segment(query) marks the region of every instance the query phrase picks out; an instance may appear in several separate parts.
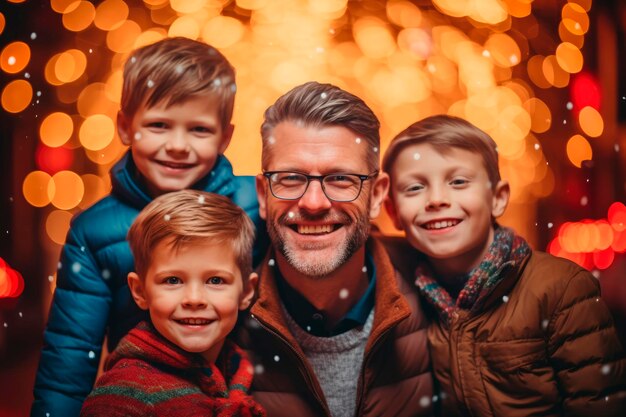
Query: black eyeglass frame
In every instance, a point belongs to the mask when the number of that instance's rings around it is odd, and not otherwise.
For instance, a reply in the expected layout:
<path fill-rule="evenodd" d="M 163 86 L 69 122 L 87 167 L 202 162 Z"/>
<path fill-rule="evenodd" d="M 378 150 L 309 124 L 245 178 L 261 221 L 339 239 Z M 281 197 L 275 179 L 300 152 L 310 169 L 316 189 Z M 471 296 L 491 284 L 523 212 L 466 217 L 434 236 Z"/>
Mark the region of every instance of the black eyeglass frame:
<path fill-rule="evenodd" d="M 366 175 L 353 173 L 339 172 L 322 175 L 310 175 L 296 171 L 288 171 L 282 170 L 280 171 L 265 171 L 261 174 L 268 180 L 270 191 L 275 198 L 282 200 L 294 201 L 300 199 L 306 192 L 310 184 L 311 180 L 315 180 L 319 181 L 324 194 L 329 201 L 338 202 L 351 202 L 357 199 L 360 195 L 362 191 L 364 181 L 369 180 L 378 176 L 379 172 L 378 170 Z M 332 176 L 339 176 L 341 175 L 349 175 L 358 177 L 360 181 L 359 189 L 355 197 L 349 200 L 340 200 L 329 197 L 326 191 L 323 180 L 327 177 Z M 285 198 L 277 196 L 274 192 L 272 186 L 271 176 L 277 174 L 284 174 L 289 173 L 298 174 L 304 176 L 307 180 L 306 186 L 300 196 L 292 198 Z"/>

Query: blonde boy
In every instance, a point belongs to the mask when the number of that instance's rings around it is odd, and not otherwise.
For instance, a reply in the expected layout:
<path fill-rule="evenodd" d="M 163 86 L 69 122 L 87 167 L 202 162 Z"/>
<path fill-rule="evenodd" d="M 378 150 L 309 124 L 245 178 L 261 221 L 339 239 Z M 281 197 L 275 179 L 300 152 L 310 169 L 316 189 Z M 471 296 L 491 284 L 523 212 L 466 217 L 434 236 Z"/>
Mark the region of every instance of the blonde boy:
<path fill-rule="evenodd" d="M 254 238 L 254 226 L 243 210 L 223 196 L 191 190 L 184 190 L 159 196 L 141 212 L 129 230 L 128 239 L 135 258 L 136 271 L 128 273 L 128 283 L 135 301 L 141 309 L 149 311 L 150 320 L 139 324 L 122 339 L 107 361 L 105 372 L 84 404 L 81 415 L 87 416 L 206 415 L 226 416 L 265 415 L 261 409 L 247 393 L 252 379 L 252 366 L 244 352 L 226 338 L 235 325 L 239 310 L 247 309 L 253 297 L 257 276 L 252 270 L 252 249 Z"/>
<path fill-rule="evenodd" d="M 120 112 L 117 119 L 119 137 L 130 149 L 111 170 L 112 193 L 74 218 L 62 253 L 57 276 L 57 285 L 44 336 L 44 344 L 34 389 L 35 399 L 31 412 L 32 416 L 53 416 L 74 417 L 79 414 L 84 398 L 89 394 L 96 378 L 103 342 L 106 335 L 108 350 L 112 351 L 123 336 L 146 316 L 133 302 L 126 280 L 128 273 L 134 270 L 133 259 L 126 237 L 128 229 L 140 210 L 157 197 L 165 193 L 190 188 L 224 195 L 245 210 L 256 225 L 258 232 L 255 253 L 263 257 L 264 225 L 258 214 L 258 206 L 253 177 L 234 176 L 230 162 L 222 155 L 230 141 L 233 130 L 231 122 L 236 88 L 234 69 L 220 52 L 207 44 L 186 38 L 167 38 L 134 51 L 126 60 Z"/>
<path fill-rule="evenodd" d="M 499 176 L 496 144 L 487 134 L 464 120 L 449 116 L 433 116 L 413 124 L 394 138 L 384 156 L 383 169 L 391 176 L 391 186 L 386 206 L 397 228 L 405 231 L 408 242 L 424 256 L 416 271 L 416 285 L 435 313 L 429 331 L 429 341 L 436 377 L 439 383 L 442 414 L 446 416 L 618 416 L 626 409 L 626 362 L 609 311 L 600 297 L 598 282 L 589 272 L 566 260 L 531 250 L 524 239 L 495 221 L 504 211 L 509 201 L 509 184 Z"/>

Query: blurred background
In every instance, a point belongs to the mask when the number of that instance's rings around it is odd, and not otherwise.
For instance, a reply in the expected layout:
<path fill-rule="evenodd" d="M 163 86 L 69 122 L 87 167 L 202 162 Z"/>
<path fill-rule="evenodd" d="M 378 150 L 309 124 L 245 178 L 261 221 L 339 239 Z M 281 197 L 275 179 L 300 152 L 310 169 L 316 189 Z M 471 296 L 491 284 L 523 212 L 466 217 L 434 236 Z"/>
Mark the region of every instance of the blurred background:
<path fill-rule="evenodd" d="M 260 127 L 263 111 L 288 89 L 310 80 L 333 83 L 363 98 L 374 110 L 382 122 L 381 155 L 392 137 L 411 123 L 432 114 L 447 113 L 465 118 L 489 133 L 498 143 L 502 175 L 512 183 L 512 202 L 501 222 L 518 230 L 534 248 L 574 260 L 597 276 L 624 341 L 626 332 L 626 46 L 626 2 L 619 0 L 170 0 L 2 0 L 0 8 L 0 416 L 28 416 L 43 329 L 54 288 L 58 258 L 72 216 L 110 192 L 109 169 L 125 150 L 115 131 L 115 118 L 119 105 L 123 62 L 133 49 L 171 35 L 204 40 L 220 49 L 236 68 L 238 89 L 234 116 L 235 134 L 226 153 L 238 174 L 254 175 L 260 172 Z M 377 222 L 384 233 L 397 234 L 384 214 Z"/>

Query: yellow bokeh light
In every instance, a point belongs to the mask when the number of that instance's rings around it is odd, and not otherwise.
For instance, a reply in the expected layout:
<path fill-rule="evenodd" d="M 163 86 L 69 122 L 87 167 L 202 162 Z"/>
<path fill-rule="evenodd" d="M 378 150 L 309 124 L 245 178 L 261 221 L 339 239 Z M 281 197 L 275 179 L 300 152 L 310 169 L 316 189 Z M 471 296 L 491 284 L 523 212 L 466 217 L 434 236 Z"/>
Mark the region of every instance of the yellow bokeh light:
<path fill-rule="evenodd" d="M 173 37 L 179 36 L 184 37 L 191 39 L 197 39 L 200 34 L 200 27 L 197 20 L 190 16 L 181 16 L 172 23 L 168 30 L 168 36 Z"/>
<path fill-rule="evenodd" d="M 45 226 L 47 235 L 55 244 L 63 245 L 65 241 L 72 217 L 70 212 L 63 210 L 54 210 L 47 215 Z"/>
<path fill-rule="evenodd" d="M 511 67 L 521 63 L 521 51 L 514 39 L 507 35 L 502 33 L 497 33 L 491 35 L 485 44 L 485 48 L 490 54 L 496 64 L 497 65 L 503 67 Z"/>
<path fill-rule="evenodd" d="M 405 0 L 392 0 L 387 2 L 386 8 L 387 16 L 391 22 L 404 28 L 419 28 L 422 21 L 422 14 L 419 8 L 414 4 Z"/>
<path fill-rule="evenodd" d="M 410 28 L 404 29 L 398 34 L 398 45 L 401 50 L 410 54 L 422 60 L 426 59 L 432 54 L 432 40 L 425 30 L 417 28 Z"/>
<path fill-rule="evenodd" d="M 63 83 L 68 83 L 77 80 L 85 71 L 87 63 L 87 59 L 84 53 L 77 49 L 72 49 L 60 54 L 55 63 L 54 70 L 55 75 L 58 80 Z"/>
<path fill-rule="evenodd" d="M 2 91 L 1 101 L 2 107 L 7 111 L 11 113 L 18 113 L 24 110 L 31 102 L 33 93 L 32 87 L 29 82 L 20 79 L 9 82 Z"/>
<path fill-rule="evenodd" d="M 268 0 L 236 0 L 236 2 L 237 6 L 243 9 L 248 10 L 258 10 L 263 8 L 267 6 Z"/>
<path fill-rule="evenodd" d="M 567 143 L 566 148 L 567 155 L 571 163 L 575 166 L 579 168 L 582 166 L 582 162 L 586 160 L 591 160 L 593 155 L 591 146 L 587 140 L 582 136 L 577 134 L 573 136 L 569 139 Z"/>
<path fill-rule="evenodd" d="M 110 184 L 107 184 L 103 178 L 93 174 L 85 174 L 81 176 L 81 178 L 84 184 L 85 191 L 82 199 L 78 206 L 83 210 L 89 207 L 109 193 L 110 189 Z"/>
<path fill-rule="evenodd" d="M 23 70 L 30 61 L 31 53 L 29 46 L 23 42 L 17 41 L 9 44 L 3 49 L 0 55 L 0 66 L 2 70 L 8 73 L 13 74 Z"/>
<path fill-rule="evenodd" d="M 562 21 L 566 29 L 573 34 L 578 35 L 583 35 L 589 30 L 589 18 L 584 8 L 577 4 L 573 3 L 568 3 L 563 6 L 561 16 L 562 14 Z"/>
<path fill-rule="evenodd" d="M 108 31 L 118 28 L 127 18 L 129 14 L 129 6 L 122 0 L 105 0 L 97 6 L 94 22 L 95 26 L 102 30 Z"/>
<path fill-rule="evenodd" d="M 547 105 L 541 99 L 532 97 L 526 101 L 523 106 L 531 117 L 531 131 L 538 133 L 546 132 L 550 128 L 552 120 L 551 112 Z"/>
<path fill-rule="evenodd" d="M 80 176 L 72 171 L 66 170 L 64 171 L 60 171 L 53 175 L 49 185 L 48 193 L 51 203 L 57 208 L 63 210 L 70 210 L 76 207 L 82 199 L 84 194 L 84 185 Z"/>
<path fill-rule="evenodd" d="M 202 9 L 206 2 L 205 0 L 170 0 L 170 7 L 177 12 L 185 14 L 196 13 Z"/>
<path fill-rule="evenodd" d="M 312 13 L 317 14 L 326 15 L 326 17 L 339 17 L 344 14 L 347 6 L 347 0 L 318 0 L 314 1 L 308 1 L 308 9 Z"/>
<path fill-rule="evenodd" d="M 570 73 L 576 73 L 582 70 L 583 64 L 583 56 L 580 50 L 574 45 L 570 43 L 566 42 L 562 42 L 556 49 L 556 58 L 559 65 L 566 71 Z"/>
<path fill-rule="evenodd" d="M 217 48 L 227 48 L 233 45 L 240 40 L 241 40 L 245 32 L 245 28 L 240 20 L 227 16 L 215 16 L 206 23 L 202 29 L 201 37 L 207 43 Z"/>
<path fill-rule="evenodd" d="M 71 31 L 76 32 L 82 31 L 89 27 L 94 20 L 96 11 L 94 5 L 88 1 L 78 1 L 75 3 L 71 3 L 69 7 L 63 12 L 62 21 L 65 28 Z"/>
<path fill-rule="evenodd" d="M 167 33 L 165 29 L 159 28 L 153 28 L 143 32 L 137 37 L 133 46 L 133 49 L 137 49 L 150 44 L 154 43 L 167 37 Z"/>
<path fill-rule="evenodd" d="M 108 32 L 106 38 L 107 47 L 114 52 L 121 53 L 126 53 L 131 51 L 134 47 L 135 40 L 142 32 L 140 26 L 135 22 L 131 20 L 126 20 L 117 28 Z"/>
<path fill-rule="evenodd" d="M 284 61 L 274 66 L 270 78 L 270 83 L 276 91 L 286 91 L 298 85 L 308 81 L 311 77 L 307 69 L 299 64 L 296 60 L 291 61 Z"/>
<path fill-rule="evenodd" d="M 79 138 L 81 143 L 84 148 L 95 151 L 98 151 L 108 146 L 114 138 L 115 130 L 115 123 L 110 117 L 102 114 L 95 114 L 85 119 L 79 130 Z"/>
<path fill-rule="evenodd" d="M 73 132 L 73 122 L 71 117 L 65 113 L 59 112 L 54 112 L 46 117 L 42 122 L 40 128 L 40 139 L 46 146 L 53 147 L 59 147 L 65 144 L 70 138 Z"/>
<path fill-rule="evenodd" d="M 51 180 L 51 176 L 47 173 L 43 171 L 33 171 L 28 174 L 24 180 L 22 186 L 22 191 L 25 198 L 30 205 L 37 207 L 44 207 L 50 203 L 50 198 L 48 192 Z M 52 186 L 54 186 L 53 182 Z"/>
<path fill-rule="evenodd" d="M 372 59 L 377 59 L 389 56 L 395 51 L 396 45 L 395 39 L 391 34 L 385 22 L 377 18 L 371 17 L 365 17 L 356 21 L 353 26 L 354 39 L 364 55 Z"/>
<path fill-rule="evenodd" d="M 585 106 L 579 113 L 578 119 L 580 127 L 584 133 L 588 136 L 593 137 L 597 137 L 601 136 L 604 130 L 604 124 L 603 119 L 600 113 L 594 108 L 590 106 Z"/>

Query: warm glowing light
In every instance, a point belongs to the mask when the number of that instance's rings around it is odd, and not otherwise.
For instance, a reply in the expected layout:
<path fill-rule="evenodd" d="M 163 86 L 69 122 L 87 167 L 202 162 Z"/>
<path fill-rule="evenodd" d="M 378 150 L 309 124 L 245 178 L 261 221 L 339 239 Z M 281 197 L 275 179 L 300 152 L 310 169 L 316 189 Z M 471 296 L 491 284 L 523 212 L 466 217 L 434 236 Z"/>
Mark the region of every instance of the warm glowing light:
<path fill-rule="evenodd" d="M 78 1 L 74 3 L 70 3 L 70 6 L 65 10 L 62 18 L 63 26 L 67 29 L 74 32 L 79 32 L 84 30 L 89 27 L 95 18 L 96 10 L 93 4 L 88 1 Z"/>
<path fill-rule="evenodd" d="M 507 35 L 502 33 L 491 34 L 485 44 L 485 48 L 498 66 L 503 67 L 511 67 L 521 63 L 521 52 L 517 44 L 514 39 Z"/>
<path fill-rule="evenodd" d="M 133 49 L 136 38 L 140 35 L 142 31 L 139 25 L 135 22 L 131 20 L 126 20 L 118 27 L 108 32 L 106 38 L 107 47 L 114 52 L 121 53 L 125 53 L 129 52 Z"/>
<path fill-rule="evenodd" d="M 563 42 L 556 48 L 556 58 L 559 65 L 566 71 L 570 73 L 577 73 L 581 71 L 583 64 L 583 57 L 581 51 L 574 45 L 568 42 Z"/>
<path fill-rule="evenodd" d="M 121 141 L 117 140 L 113 140 L 108 146 L 103 149 L 96 151 L 86 149 L 85 152 L 88 158 L 93 162 L 99 165 L 108 165 L 119 159 L 122 154 L 127 148 L 121 144 Z"/>
<path fill-rule="evenodd" d="M 383 58 L 392 54 L 395 50 L 396 43 L 385 22 L 377 18 L 371 17 L 365 17 L 356 21 L 353 26 L 353 33 L 355 41 L 365 56 L 374 59 Z"/>
<path fill-rule="evenodd" d="M 546 78 L 543 71 L 543 65 L 544 57 L 540 55 L 534 55 L 528 60 L 527 65 L 527 70 L 530 80 L 538 87 L 545 89 L 551 87 L 551 84 Z"/>
<path fill-rule="evenodd" d="M 55 12 L 60 13 L 65 13 L 65 12 L 69 7 L 69 6 L 73 4 L 77 5 L 78 2 L 75 0 L 50 0 L 51 7 Z"/>
<path fill-rule="evenodd" d="M 316 0 L 316 1 L 308 3 L 308 7 L 311 12 L 317 14 L 329 16 L 335 16 L 339 17 L 344 14 L 347 6 L 347 0 Z"/>
<path fill-rule="evenodd" d="M 72 49 L 60 54 L 55 63 L 54 70 L 56 78 L 63 83 L 67 83 L 75 81 L 84 73 L 87 63 L 87 59 L 84 53 L 77 49 Z"/>
<path fill-rule="evenodd" d="M 1 12 L 0 15 L 0 33 L 1 35 L 5 27 L 6 22 L 5 19 L 4 15 Z"/>
<path fill-rule="evenodd" d="M 591 160 L 593 155 L 591 146 L 587 140 L 583 136 L 579 135 L 573 135 L 568 141 L 566 147 L 567 155 L 571 163 L 575 166 L 579 168 L 582 166 L 582 162 L 586 160 Z"/>
<path fill-rule="evenodd" d="M 63 210 L 70 210 L 76 207 L 80 202 L 84 194 L 84 185 L 80 176 L 72 171 L 61 171 L 54 174 L 49 184 L 48 194 L 53 205 L 57 208 Z"/>
<path fill-rule="evenodd" d="M 24 110 L 31 102 L 33 93 L 32 87 L 28 81 L 18 79 L 10 82 L 5 87 L 2 92 L 1 100 L 2 106 L 5 110 L 11 113 L 18 113 Z"/>
<path fill-rule="evenodd" d="M 9 44 L 3 49 L 0 55 L 0 66 L 4 72 L 12 74 L 16 73 L 24 69 L 29 62 L 31 54 L 30 48 L 26 43 L 18 41 Z"/>
<path fill-rule="evenodd" d="M 626 204 L 619 202 L 614 202 L 609 208 L 607 217 L 609 222 L 614 230 L 621 232 L 626 231 Z"/>
<path fill-rule="evenodd" d="M 48 192 L 50 182 L 54 188 L 54 182 L 51 182 L 51 176 L 45 172 L 41 171 L 33 171 L 27 175 L 23 182 L 22 189 L 23 194 L 28 203 L 36 207 L 44 207 L 50 203 L 50 198 Z"/>
<path fill-rule="evenodd" d="M 604 124 L 603 119 L 599 112 L 594 108 L 590 106 L 587 106 L 580 110 L 578 117 L 579 124 L 582 130 L 587 136 L 594 137 L 599 137 L 603 132 L 604 128 Z"/>
<path fill-rule="evenodd" d="M 591 9 L 592 3 L 593 0 L 568 0 L 568 3 L 575 4 L 576 4 L 582 7 L 584 11 L 588 12 Z"/>
<path fill-rule="evenodd" d="M 611 266 L 614 260 L 615 254 L 613 250 L 609 248 L 601 251 L 593 252 L 593 258 L 594 264 L 598 269 L 602 270 L 606 269 Z"/>
<path fill-rule="evenodd" d="M 177 12 L 186 14 L 195 13 L 202 9 L 206 2 L 205 0 L 170 0 L 170 7 Z"/>
<path fill-rule="evenodd" d="M 530 15 L 532 10 L 532 0 L 506 0 L 506 4 L 509 14 L 514 17 L 521 18 L 526 17 Z"/>
<path fill-rule="evenodd" d="M 70 222 L 72 218 L 72 214 L 70 212 L 63 210 L 54 210 L 48 214 L 45 225 L 46 232 L 50 240 L 60 245 L 65 243 L 66 236 L 70 226 Z"/>
<path fill-rule="evenodd" d="M 216 16 L 207 22 L 202 31 L 201 36 L 204 41 L 218 48 L 227 48 L 238 42 L 243 36 L 245 32 L 245 28 L 240 20 L 227 16 Z"/>
<path fill-rule="evenodd" d="M 595 223 L 595 225 L 599 236 L 597 244 L 594 249 L 597 250 L 604 250 L 610 247 L 612 242 L 614 238 L 614 233 L 613 229 L 609 223 L 605 220 L 601 220 Z"/>
<path fill-rule="evenodd" d="M 424 60 L 430 56 L 432 52 L 432 40 L 426 31 L 418 28 L 407 28 L 409 29 L 404 29 L 399 33 L 397 42 L 400 49 L 403 51 L 413 55 L 419 59 Z"/>
<path fill-rule="evenodd" d="M 584 8 L 577 4 L 571 2 L 564 5 L 562 9 L 562 22 L 568 31 L 576 35 L 583 35 L 589 30 L 589 18 Z"/>
<path fill-rule="evenodd" d="M 197 39 L 200 34 L 200 27 L 197 20 L 190 16 L 181 16 L 174 21 L 170 26 L 168 30 L 168 37 L 174 37 L 178 36 L 185 37 L 192 39 Z"/>
<path fill-rule="evenodd" d="M 532 97 L 525 102 L 523 107 L 531 117 L 531 129 L 533 132 L 540 133 L 546 132 L 550 128 L 552 121 L 552 116 L 549 108 L 542 100 Z"/>
<path fill-rule="evenodd" d="M 558 29 L 559 37 L 563 42 L 567 42 L 571 43 L 581 50 L 583 46 L 585 38 L 584 35 L 578 35 L 574 34 L 568 30 L 563 21 L 560 21 Z"/>
<path fill-rule="evenodd" d="M 152 28 L 154 29 L 147 30 L 143 32 L 137 37 L 133 46 L 133 50 L 156 42 L 167 37 L 167 31 L 161 28 Z"/>
<path fill-rule="evenodd" d="M 87 149 L 97 151 L 102 149 L 109 145 L 113 139 L 115 132 L 115 123 L 110 117 L 100 114 L 95 114 L 85 119 L 79 130 L 79 138 L 83 147 Z"/>
<path fill-rule="evenodd" d="M 571 82 L 571 96 L 574 110 L 578 111 L 586 106 L 590 106 L 599 111 L 601 101 L 600 86 L 598 80 L 591 74 L 587 72 L 581 72 L 581 73 L 574 75 Z"/>
<path fill-rule="evenodd" d="M 58 79 L 56 75 L 56 64 L 62 54 L 60 53 L 51 57 L 46 64 L 44 71 L 44 75 L 46 80 L 49 84 L 57 86 L 64 83 Z"/>
<path fill-rule="evenodd" d="M 570 74 L 561 68 L 557 61 L 557 59 L 554 55 L 550 55 L 543 60 L 542 66 L 543 74 L 545 78 L 549 83 L 555 87 L 561 88 L 565 87 L 569 84 L 570 78 Z"/>
<path fill-rule="evenodd" d="M 109 193 L 110 189 L 110 184 L 106 183 L 101 177 L 91 174 L 85 174 L 81 176 L 85 190 L 83 198 L 79 204 L 79 209 L 86 209 Z"/>
<path fill-rule="evenodd" d="M 50 147 L 58 147 L 64 145 L 70 138 L 73 132 L 73 122 L 71 117 L 65 113 L 60 112 L 56 112 L 47 116 L 41 123 L 39 132 L 41 141 L 46 145 Z"/>
<path fill-rule="evenodd" d="M 127 19 L 129 12 L 129 6 L 122 0 L 105 0 L 97 6 L 94 22 L 95 26 L 102 30 L 109 31 L 117 28 Z"/>
<path fill-rule="evenodd" d="M 243 9 L 250 10 L 258 10 L 266 6 L 268 1 L 269 0 L 236 0 L 236 2 L 237 6 Z"/>
<path fill-rule="evenodd" d="M 54 174 L 60 171 L 69 169 L 73 163 L 74 157 L 72 150 L 65 147 L 64 146 L 52 148 L 42 144 L 39 144 L 35 152 L 35 159 L 37 167 L 41 170 L 50 174 Z"/>
<path fill-rule="evenodd" d="M 387 2 L 386 9 L 388 19 L 393 23 L 404 28 L 419 28 L 422 21 L 422 14 L 417 5 L 405 0 L 392 0 Z"/>
<path fill-rule="evenodd" d="M 116 114 L 119 107 L 118 104 L 108 99 L 106 92 L 106 84 L 98 82 L 97 83 L 93 83 L 86 87 L 80 94 L 77 101 L 77 109 L 80 115 L 86 118 L 96 114 L 106 114 L 112 117 Z"/>

